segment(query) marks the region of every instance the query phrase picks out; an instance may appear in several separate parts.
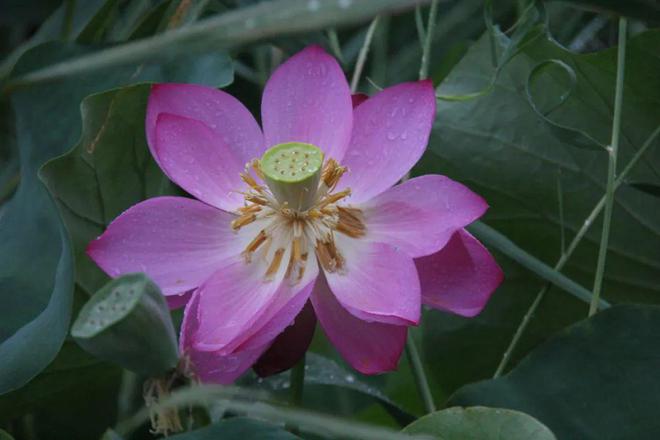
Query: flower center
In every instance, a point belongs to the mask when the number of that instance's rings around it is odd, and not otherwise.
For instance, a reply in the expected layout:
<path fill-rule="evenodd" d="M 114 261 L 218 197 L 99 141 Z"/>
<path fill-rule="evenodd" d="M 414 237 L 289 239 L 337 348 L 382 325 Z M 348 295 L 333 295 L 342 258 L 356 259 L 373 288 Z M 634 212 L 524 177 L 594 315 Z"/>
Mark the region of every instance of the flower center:
<path fill-rule="evenodd" d="M 244 260 L 249 264 L 257 259 L 266 263 L 265 280 L 272 279 L 281 270 L 286 270 L 285 276 L 295 283 L 303 277 L 309 254 L 313 252 L 323 269 L 330 272 L 345 271 L 345 260 L 335 240 L 336 234 L 342 234 L 355 240 L 365 235 L 366 231 L 361 210 L 344 204 L 344 199 L 352 193 L 349 188 L 335 192 L 335 188 L 346 169 L 330 157 L 323 163 L 323 154 L 319 148 L 310 144 L 292 142 L 277 145 L 267 150 L 260 160 L 254 160 L 246 165 L 246 171 L 240 175 L 249 188 L 244 194 L 245 205 L 239 209 L 239 215 L 232 223 L 232 227 L 236 232 L 249 225 L 259 225 L 258 233 L 253 237 L 242 253 Z M 267 185 L 258 183 L 259 179 Z M 251 227 L 249 231 L 257 231 Z"/>
<path fill-rule="evenodd" d="M 277 200 L 299 211 L 307 210 L 313 203 L 319 183 L 323 161 L 323 154 L 319 148 L 311 144 L 291 142 L 277 145 L 267 150 L 260 161 L 260 168 L 268 186 Z"/>

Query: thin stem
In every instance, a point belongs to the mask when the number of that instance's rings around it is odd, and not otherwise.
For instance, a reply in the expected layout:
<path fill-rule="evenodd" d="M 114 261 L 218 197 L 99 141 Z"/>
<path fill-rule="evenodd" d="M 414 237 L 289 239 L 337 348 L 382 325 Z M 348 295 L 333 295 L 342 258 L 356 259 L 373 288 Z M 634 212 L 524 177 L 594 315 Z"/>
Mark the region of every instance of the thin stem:
<path fill-rule="evenodd" d="M 419 3 L 415 9 L 415 22 L 419 40 L 422 51 L 424 50 L 425 42 L 425 31 L 423 22 L 422 9 L 421 5 Z"/>
<path fill-rule="evenodd" d="M 380 18 L 380 16 L 376 16 L 372 21 L 369 27 L 365 36 L 365 39 L 359 53 L 354 71 L 351 83 L 351 92 L 355 93 L 365 64 L 371 42 L 372 39 Z"/>
<path fill-rule="evenodd" d="M 427 79 L 428 75 L 430 52 L 436 20 L 438 8 L 438 0 L 432 0 L 429 13 L 427 28 L 423 48 L 421 64 L 419 74 L 419 80 Z"/>
<path fill-rule="evenodd" d="M 406 348 L 406 352 L 419 393 L 423 401 L 426 412 L 429 413 L 434 412 L 436 409 L 430 389 L 427 377 L 424 370 L 414 339 L 410 331 L 409 330 Z"/>
<path fill-rule="evenodd" d="M 264 85 L 262 76 L 257 73 L 253 68 L 245 64 L 239 60 L 234 60 L 233 62 L 234 68 L 236 75 L 244 79 L 260 86 Z"/>
<path fill-rule="evenodd" d="M 64 19 L 62 25 L 62 40 L 68 40 L 71 36 L 73 28 L 73 19 L 75 11 L 76 5 L 76 0 L 65 0 L 65 6 Z"/>
<path fill-rule="evenodd" d="M 344 60 L 342 51 L 338 36 L 336 29 L 332 28 L 327 31 L 329 42 L 330 47 L 335 57 L 339 60 L 341 64 L 344 64 Z"/>
<path fill-rule="evenodd" d="M 518 18 L 522 18 L 524 15 L 527 8 L 527 4 L 526 0 L 517 0 L 516 5 L 516 14 Z"/>
<path fill-rule="evenodd" d="M 177 6 L 173 13 L 169 18 L 167 22 L 166 29 L 170 30 L 179 27 L 182 23 L 189 9 L 192 5 L 192 0 L 181 0 Z"/>
<path fill-rule="evenodd" d="M 531 318 L 535 313 L 551 284 L 547 282 L 539 292 L 524 316 L 500 362 L 493 377 L 499 377 L 503 372 L 507 366 L 514 351 Z M 605 205 L 605 195 L 599 201 L 585 220 L 566 250 L 560 258 L 554 268 L 559 271 L 562 269 L 580 242 L 603 209 Z M 622 171 L 615 181 L 614 187 L 615 191 L 624 181 L 627 175 L 640 160 L 653 143 L 660 133 L 660 124 L 651 134 Z"/>
<path fill-rule="evenodd" d="M 612 213 L 614 200 L 615 184 L 615 180 L 621 121 L 625 67 L 627 24 L 627 19 L 622 16 L 619 20 L 619 37 L 617 57 L 617 72 L 615 93 L 614 110 L 611 144 L 608 148 L 609 158 L 608 172 L 605 199 L 605 207 L 601 239 L 593 290 L 593 295 L 589 310 L 589 317 L 596 313 L 598 301 L 601 295 L 603 278 L 609 239 Z"/>
<path fill-rule="evenodd" d="M 290 389 L 291 391 L 290 402 L 292 406 L 300 406 L 302 402 L 303 391 L 304 387 L 305 370 L 306 362 L 305 356 L 303 356 L 301 360 L 292 368 L 291 373 L 290 381 L 291 385 Z"/>
<path fill-rule="evenodd" d="M 563 194 L 561 176 L 561 170 L 559 168 L 557 178 L 557 190 L 558 206 L 560 225 L 560 249 L 562 254 L 566 253 L 565 221 L 564 217 Z"/>
<path fill-rule="evenodd" d="M 494 374 L 493 378 L 499 377 L 507 366 L 514 351 L 520 339 L 530 323 L 531 319 L 539 305 L 541 303 L 551 284 L 547 282 L 538 293 L 532 304 L 524 316 L 503 356 L 503 357 Z"/>
<path fill-rule="evenodd" d="M 303 395 L 306 360 L 304 355 L 301 360 L 291 369 L 290 378 L 290 403 L 292 407 L 301 407 Z M 287 429 L 295 435 L 299 432 L 298 426 L 294 425 L 287 425 Z"/>

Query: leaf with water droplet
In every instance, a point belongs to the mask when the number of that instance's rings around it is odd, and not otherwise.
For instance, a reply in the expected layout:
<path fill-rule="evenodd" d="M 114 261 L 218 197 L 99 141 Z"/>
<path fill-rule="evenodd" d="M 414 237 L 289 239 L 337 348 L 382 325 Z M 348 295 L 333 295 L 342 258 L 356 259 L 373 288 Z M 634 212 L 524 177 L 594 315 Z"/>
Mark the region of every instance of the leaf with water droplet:
<path fill-rule="evenodd" d="M 310 390 L 315 387 L 322 387 L 332 386 L 346 389 L 374 399 L 403 426 L 413 421 L 414 417 L 397 403 L 392 400 L 378 388 L 368 383 L 362 378 L 344 369 L 332 360 L 318 354 L 310 352 L 306 354 L 305 379 L 305 389 Z M 290 370 L 264 379 L 259 379 L 254 376 L 246 376 L 240 384 L 262 388 L 282 394 L 283 398 L 288 398 L 290 383 Z M 332 400 L 324 399 L 323 407 L 314 409 L 325 410 L 332 410 L 326 406 L 332 404 Z M 306 405 L 311 406 L 313 402 L 307 401 Z"/>

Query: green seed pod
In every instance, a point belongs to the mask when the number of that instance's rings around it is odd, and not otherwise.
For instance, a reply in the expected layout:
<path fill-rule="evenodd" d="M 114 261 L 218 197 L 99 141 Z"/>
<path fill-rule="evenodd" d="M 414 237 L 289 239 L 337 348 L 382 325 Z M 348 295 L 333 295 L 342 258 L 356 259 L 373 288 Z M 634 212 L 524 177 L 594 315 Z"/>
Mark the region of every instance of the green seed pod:
<path fill-rule="evenodd" d="M 178 361 L 178 350 L 175 332 L 167 304 L 158 287 L 143 274 L 127 274 L 110 282 L 94 294 L 81 310 L 72 328 L 72 335 L 81 347 L 95 356 L 108 361 L 114 362 L 131 371 L 151 376 L 157 376 L 175 367 Z"/>
<path fill-rule="evenodd" d="M 260 166 L 266 181 L 274 196 L 281 202 L 287 202 L 291 209 L 302 211 L 307 209 L 312 205 L 318 187 L 323 161 L 323 152 L 316 146 L 304 143 L 291 142 L 275 145 L 266 151 L 260 161 Z"/>

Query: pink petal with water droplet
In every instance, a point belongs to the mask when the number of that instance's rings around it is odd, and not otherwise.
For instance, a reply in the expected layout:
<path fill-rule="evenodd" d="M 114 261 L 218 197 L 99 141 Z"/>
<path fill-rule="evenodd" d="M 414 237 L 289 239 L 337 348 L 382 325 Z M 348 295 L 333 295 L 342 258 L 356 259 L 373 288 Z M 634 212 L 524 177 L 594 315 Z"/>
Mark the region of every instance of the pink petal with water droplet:
<path fill-rule="evenodd" d="M 350 90 L 343 72 L 337 61 L 318 46 L 310 46 L 289 59 L 277 68 L 268 81 L 264 90 L 262 101 L 262 120 L 266 145 L 271 146 L 276 144 L 295 141 L 313 144 L 322 149 L 327 156 L 340 160 L 343 156 L 350 138 L 353 115 Z"/>
<path fill-rule="evenodd" d="M 407 326 L 390 325 L 377 322 L 367 322 L 356 317 L 343 308 L 328 287 L 325 279 L 321 276 L 318 280 L 311 298 L 317 317 L 327 336 L 343 357 L 352 367 L 364 374 L 375 374 L 395 370 L 406 342 Z"/>
<path fill-rule="evenodd" d="M 235 157 L 232 150 L 203 123 L 196 120 L 161 112 L 157 119 L 155 148 L 160 160 L 163 171 L 177 184 L 200 200 L 227 211 L 233 211 L 244 205 L 244 196 L 238 192 L 246 189 L 246 185 L 241 180 L 240 174 L 244 169 L 245 163 Z"/>
<path fill-rule="evenodd" d="M 289 279 L 284 280 L 275 294 L 275 298 L 263 315 L 259 318 L 259 323 L 253 327 L 243 340 L 239 349 L 250 349 L 270 342 L 289 326 L 300 312 L 310 295 L 319 272 L 318 265 L 315 258 L 309 258 L 303 277 L 294 283 Z"/>
<path fill-rule="evenodd" d="M 230 148 L 235 158 L 243 164 L 262 155 L 265 150 L 265 146 L 261 129 L 250 112 L 235 98 L 225 92 L 209 87 L 191 84 L 185 84 L 165 83 L 152 86 L 147 106 L 146 125 L 146 133 L 149 146 L 156 162 L 161 164 L 155 147 L 156 135 L 156 125 L 159 113 L 167 113 L 199 121 L 203 123 L 213 131 L 215 139 Z"/>
<path fill-rule="evenodd" d="M 416 325 L 420 320 L 421 299 L 418 275 L 412 258 L 404 252 L 386 244 L 357 240 L 338 234 L 335 239 L 337 247 L 345 260 L 343 269 L 336 272 L 324 271 L 327 281 L 334 295 L 344 308 L 359 319 L 399 325 Z"/>
<path fill-rule="evenodd" d="M 143 272 L 158 284 L 165 295 L 178 295 L 198 286 L 223 265 L 228 258 L 239 255 L 243 248 L 243 242 L 239 241 L 229 225 L 235 216 L 195 200 L 181 197 L 160 197 L 147 200 L 131 207 L 115 219 L 102 235 L 88 245 L 87 254 L 108 274 L 113 277 L 128 273 Z"/>
<path fill-rule="evenodd" d="M 483 245 L 465 230 L 459 230 L 452 237 L 448 244 L 437 253 L 414 260 L 419 272 L 423 302 L 429 306 L 468 317 L 476 316 L 485 306 L 491 295 L 503 280 L 503 272 L 493 257 Z"/>
<path fill-rule="evenodd" d="M 206 351 L 197 349 L 194 343 L 196 334 L 200 328 L 199 311 L 199 295 L 194 295 L 185 310 L 180 339 L 180 351 L 190 363 L 189 368 L 195 376 L 203 382 L 210 383 L 230 384 L 251 367 L 268 347 L 267 345 L 249 350 L 238 351 L 230 353 L 224 353 L 219 350 Z"/>
<path fill-rule="evenodd" d="M 425 175 L 407 181 L 390 189 L 361 205 L 367 230 L 366 240 L 387 243 L 404 251 L 412 257 L 419 257 L 433 253 L 444 247 L 454 233 L 482 216 L 489 207 L 484 199 L 465 186 L 444 176 L 436 175 Z"/>
<path fill-rule="evenodd" d="M 401 179 L 421 157 L 427 145 L 435 115 L 436 101 L 433 87 L 430 80 L 400 84 L 383 90 L 355 108 L 352 138 L 341 164 L 349 169 L 339 182 L 338 189 L 351 188 L 352 194 L 348 202 L 355 203 L 364 202 L 388 189 Z"/>
<path fill-rule="evenodd" d="M 262 324 L 269 318 L 270 306 L 278 300 L 277 294 L 284 279 L 290 254 L 288 249 L 283 255 L 279 269 L 272 277 L 265 277 L 273 255 L 266 258 L 255 258 L 247 265 L 243 258 L 239 258 L 220 269 L 199 287 L 195 295 L 199 296 L 199 327 L 194 339 L 194 344 L 197 349 L 207 351 L 220 350 L 225 353 L 233 352 L 246 338 L 253 334 L 255 328 Z"/>

